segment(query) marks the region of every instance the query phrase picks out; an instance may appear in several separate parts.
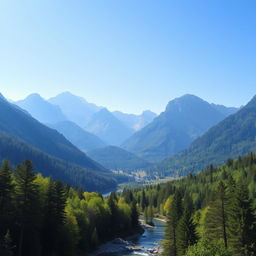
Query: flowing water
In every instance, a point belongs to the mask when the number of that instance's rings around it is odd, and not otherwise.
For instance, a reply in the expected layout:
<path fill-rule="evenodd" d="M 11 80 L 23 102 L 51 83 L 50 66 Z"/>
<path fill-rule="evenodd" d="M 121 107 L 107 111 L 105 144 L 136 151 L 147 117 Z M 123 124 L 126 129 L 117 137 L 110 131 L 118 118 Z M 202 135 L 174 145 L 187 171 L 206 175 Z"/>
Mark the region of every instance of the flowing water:
<path fill-rule="evenodd" d="M 132 256 L 139 255 L 151 255 L 148 251 L 148 249 L 157 248 L 158 246 L 158 242 L 159 242 L 163 239 L 166 223 L 162 221 L 156 220 L 154 220 L 155 227 L 150 228 L 146 228 L 146 229 L 143 235 L 140 236 L 136 239 L 135 239 L 131 241 L 135 244 L 134 245 L 142 248 L 143 249 L 139 251 L 122 254 L 118 254 L 114 256 L 129 256 L 134 255 Z"/>

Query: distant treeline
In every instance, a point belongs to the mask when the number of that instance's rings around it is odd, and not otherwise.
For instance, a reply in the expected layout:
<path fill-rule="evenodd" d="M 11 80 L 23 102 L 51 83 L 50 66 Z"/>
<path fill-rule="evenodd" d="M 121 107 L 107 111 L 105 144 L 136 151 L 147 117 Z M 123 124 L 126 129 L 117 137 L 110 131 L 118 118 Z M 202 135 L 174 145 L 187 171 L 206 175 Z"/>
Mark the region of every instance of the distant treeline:
<path fill-rule="evenodd" d="M 146 216 L 150 222 L 153 214 L 159 214 L 165 216 L 167 220 L 167 227 L 164 242 L 163 240 L 164 251 L 163 255 L 174 256 L 240 256 L 256 256 L 256 213 L 255 209 L 256 203 L 256 155 L 251 153 L 242 158 L 240 156 L 237 160 L 229 159 L 226 164 L 219 167 L 210 166 L 203 172 L 197 175 L 190 174 L 185 178 L 164 184 L 150 185 L 143 189 L 131 190 L 125 190 L 122 196 L 128 200 L 138 202 L 139 209 L 147 214 Z"/>
<path fill-rule="evenodd" d="M 0 255 L 3 256 L 63 256 L 84 255 L 88 252 L 94 249 L 101 243 L 115 237 L 131 234 L 138 228 L 138 213 L 135 203 L 128 204 L 123 197 L 118 196 L 113 192 L 107 199 L 103 198 L 101 194 L 84 192 L 82 189 L 73 189 L 69 185 L 65 185 L 59 181 L 54 181 L 49 178 L 44 178 L 39 174 L 35 174 L 31 161 L 26 161 L 12 170 L 8 162 L 4 161 L 0 171 Z"/>

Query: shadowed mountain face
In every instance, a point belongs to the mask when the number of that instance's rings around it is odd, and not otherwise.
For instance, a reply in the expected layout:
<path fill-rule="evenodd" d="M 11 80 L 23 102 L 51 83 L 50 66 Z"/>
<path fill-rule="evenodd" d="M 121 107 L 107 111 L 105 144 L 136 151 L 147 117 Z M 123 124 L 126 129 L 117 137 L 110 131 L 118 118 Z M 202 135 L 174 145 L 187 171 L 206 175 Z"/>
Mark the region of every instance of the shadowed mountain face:
<path fill-rule="evenodd" d="M 249 103 L 234 114 L 229 116 L 224 120 L 212 128 L 201 137 L 194 141 L 189 148 L 170 158 L 167 158 L 158 165 L 157 169 L 165 170 L 167 172 L 178 173 L 184 175 L 189 172 L 199 171 L 210 164 L 220 164 L 227 160 L 225 159 L 238 157 L 240 155 L 244 155 L 250 151 L 255 152 L 256 150 L 256 96 Z"/>
<path fill-rule="evenodd" d="M 43 99 L 39 94 L 31 94 L 23 100 L 15 102 L 16 105 L 25 110 L 29 112 L 34 118 L 43 123 L 48 123 L 52 124 L 58 122 L 60 122 L 66 120 L 66 118 L 59 107 L 52 104 Z"/>
<path fill-rule="evenodd" d="M 47 127 L 29 115 L 25 113 L 18 108 L 12 104 L 8 103 L 5 99 L 0 99 L 0 131 L 3 131 L 15 136 L 23 140 L 29 144 L 47 153 L 56 157 L 61 158 L 67 161 L 73 162 L 82 166 L 98 170 L 103 169 L 100 165 L 97 164 L 89 158 L 72 144 L 62 135 L 56 131 Z"/>
<path fill-rule="evenodd" d="M 64 136 L 42 124 L 15 105 L 8 102 L 2 97 L 0 97 L 0 160 L 6 159 L 10 160 L 13 164 L 17 164 L 26 159 L 31 159 L 36 170 L 46 176 L 50 176 L 54 179 L 60 179 L 74 186 L 82 186 L 85 190 L 104 191 L 114 189 L 116 184 L 115 176 L 106 169 L 88 157 L 67 140 Z"/>
<path fill-rule="evenodd" d="M 112 113 L 115 117 L 121 121 L 127 126 L 134 130 L 135 131 L 137 131 L 141 129 L 151 122 L 153 121 L 153 120 L 157 115 L 154 113 L 148 110 L 146 110 L 140 115 L 128 114 L 117 111 L 112 112 Z"/>
<path fill-rule="evenodd" d="M 238 108 L 232 107 L 227 107 L 222 105 L 212 104 L 214 103 L 210 104 L 217 110 L 227 117 L 228 116 L 232 114 L 233 114 L 238 111 Z"/>
<path fill-rule="evenodd" d="M 129 171 L 141 169 L 145 168 L 150 166 L 150 164 L 144 160 L 129 152 L 125 150 L 118 147 L 112 146 L 109 146 L 91 151 L 87 153 L 90 157 L 104 166 L 110 169 L 119 170 L 124 170 Z"/>
<path fill-rule="evenodd" d="M 84 99 L 80 97 L 74 95 L 68 92 L 64 92 L 48 100 L 49 102 L 56 105 L 60 107 L 62 111 L 68 119 L 69 120 L 74 122 L 80 126 L 81 127 L 85 127 L 89 120 L 91 119 L 92 115 L 101 109 L 101 107 L 94 105 L 96 104 L 89 103 Z"/>
<path fill-rule="evenodd" d="M 110 112 L 106 109 L 104 108 L 93 115 L 91 119 L 88 123 L 85 128 L 88 131 L 96 135 L 101 139 L 110 145 L 119 145 L 129 137 L 132 135 L 133 131 L 132 129 L 128 127 L 119 120 Z"/>
<path fill-rule="evenodd" d="M 73 144 L 81 150 L 85 152 L 106 146 L 106 143 L 104 142 L 95 135 L 86 131 L 80 127 L 76 124 L 70 121 L 63 121 L 49 126 L 52 128 L 56 130 L 62 134 Z"/>
<path fill-rule="evenodd" d="M 143 158 L 149 161 L 154 162 L 158 161 L 168 156 L 170 156 L 188 147 L 192 141 L 199 137 L 211 127 L 225 118 L 225 115 L 213 107 L 207 102 L 193 95 L 184 95 L 184 96 L 173 100 L 167 105 L 166 110 L 153 120 L 154 121 L 136 133 L 123 144 L 122 147 L 129 151 L 134 153 Z"/>
<path fill-rule="evenodd" d="M 55 180 L 61 180 L 66 183 L 76 187 L 81 187 L 88 191 L 96 191 L 103 192 L 115 189 L 116 187 L 116 181 L 112 174 L 106 171 L 97 171 L 71 163 L 59 158 L 55 157 L 44 152 L 39 149 L 34 147 L 22 140 L 8 133 L 0 131 L 0 160 L 6 159 L 10 161 L 15 165 L 19 164 L 26 159 L 31 160 L 36 172 L 40 172 L 43 176 L 47 177 L 51 177 Z"/>

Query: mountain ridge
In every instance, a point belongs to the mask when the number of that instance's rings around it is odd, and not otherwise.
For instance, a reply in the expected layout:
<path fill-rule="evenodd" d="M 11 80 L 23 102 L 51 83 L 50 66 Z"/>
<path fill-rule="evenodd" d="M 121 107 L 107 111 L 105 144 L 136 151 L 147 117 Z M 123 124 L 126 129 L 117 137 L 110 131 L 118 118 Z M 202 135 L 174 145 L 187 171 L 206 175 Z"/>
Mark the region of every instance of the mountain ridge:
<path fill-rule="evenodd" d="M 187 94 L 169 102 L 166 107 L 165 111 L 155 118 L 152 122 L 142 129 L 134 134 L 126 141 L 122 145 L 123 148 L 138 155 L 139 156 L 151 162 L 157 162 L 180 151 L 189 146 L 190 143 L 196 138 L 204 133 L 212 126 L 225 118 L 224 115 L 212 107 L 209 103 L 194 95 Z"/>
<path fill-rule="evenodd" d="M 238 157 L 240 155 L 244 155 L 251 151 L 256 151 L 256 96 L 254 96 L 249 103 L 235 113 L 229 116 L 218 124 L 209 129 L 206 133 L 194 141 L 189 148 L 169 158 L 167 158 L 158 164 L 156 168 L 167 171 L 168 172 L 179 173 L 179 175 L 184 175 L 188 172 L 193 172 L 198 171 L 206 167 L 206 165 L 213 164 L 222 164 L 226 159 Z"/>

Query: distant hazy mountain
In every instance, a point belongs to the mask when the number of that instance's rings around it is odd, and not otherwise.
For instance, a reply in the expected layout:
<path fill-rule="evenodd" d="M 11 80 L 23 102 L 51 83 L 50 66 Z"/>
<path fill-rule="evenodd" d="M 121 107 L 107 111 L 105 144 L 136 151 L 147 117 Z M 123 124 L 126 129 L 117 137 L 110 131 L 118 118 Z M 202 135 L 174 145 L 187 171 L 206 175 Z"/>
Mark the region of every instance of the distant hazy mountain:
<path fill-rule="evenodd" d="M 232 107 L 227 107 L 222 105 L 212 104 L 214 103 L 210 104 L 217 110 L 227 117 L 228 116 L 235 113 L 237 110 L 238 112 L 238 108 Z"/>
<path fill-rule="evenodd" d="M 89 158 L 82 152 L 72 144 L 62 135 L 56 131 L 47 127 L 29 115 L 28 115 L 22 111 L 14 105 L 1 98 L 0 101 L 0 130 L 8 133 L 17 137 L 31 145 L 49 154 L 54 156 L 83 166 L 89 168 L 96 170 L 102 170 L 103 168 Z"/>
<path fill-rule="evenodd" d="M 183 175 L 189 172 L 199 171 L 208 165 L 213 164 L 221 164 L 229 158 L 233 158 L 244 155 L 251 151 L 256 152 L 256 95 L 247 105 L 212 128 L 201 137 L 194 141 L 189 148 L 181 152 L 170 158 L 167 158 L 158 165 L 157 169 L 165 170 L 170 173 L 177 172 Z"/>
<path fill-rule="evenodd" d="M 85 152 L 98 148 L 100 148 L 106 146 L 106 143 L 105 143 L 95 135 L 86 131 L 73 122 L 69 121 L 64 121 L 49 126 L 54 129 L 55 129 L 62 134 L 73 144 L 81 150 Z"/>
<path fill-rule="evenodd" d="M 104 141 L 108 143 L 110 145 L 119 145 L 132 135 L 133 131 L 132 129 L 127 126 L 122 122 L 119 120 L 110 112 L 105 108 L 104 108 L 94 114 L 91 119 L 86 126 L 85 129 L 90 132 L 96 135 Z"/>
<path fill-rule="evenodd" d="M 151 162 L 158 161 L 168 156 L 170 156 L 188 147 L 192 141 L 204 133 L 211 127 L 225 118 L 225 115 L 217 110 L 207 102 L 193 95 L 185 95 L 169 102 L 166 108 L 166 110 L 157 117 L 148 125 L 131 136 L 122 146 L 125 149 Z"/>
<path fill-rule="evenodd" d="M 17 164 L 26 159 L 32 160 L 36 170 L 40 172 L 44 175 L 51 176 L 55 179 L 60 179 L 75 186 L 82 186 L 87 190 L 93 190 L 104 191 L 115 188 L 116 183 L 115 176 L 106 169 L 88 157 L 73 145 L 63 136 L 56 131 L 42 124 L 15 105 L 8 102 L 2 97 L 0 97 L 0 161 L 4 159 L 11 160 L 13 164 Z"/>
<path fill-rule="evenodd" d="M 36 119 L 43 123 L 48 123 L 52 124 L 58 122 L 66 120 L 66 118 L 59 107 L 50 103 L 45 100 L 38 94 L 31 94 L 23 100 L 22 100 L 15 102 L 16 105 L 23 109 L 27 111 Z"/>
<path fill-rule="evenodd" d="M 94 105 L 96 104 L 88 103 L 84 98 L 76 96 L 68 92 L 65 92 L 60 94 L 55 97 L 49 99 L 48 101 L 53 104 L 58 105 L 61 109 L 62 111 L 68 119 L 69 120 L 74 122 L 80 126 L 81 127 L 85 127 L 87 123 L 90 119 L 94 113 L 95 113 L 101 109 L 101 107 Z"/>
<path fill-rule="evenodd" d="M 150 164 L 141 158 L 140 158 L 133 154 L 125 150 L 115 146 L 109 146 L 91 151 L 87 153 L 90 157 L 104 166 L 110 169 L 119 170 L 124 170 L 129 171 L 141 169 L 145 168 L 150 166 Z"/>
<path fill-rule="evenodd" d="M 115 117 L 121 121 L 126 125 L 135 131 L 137 131 L 141 129 L 151 122 L 153 121 L 153 120 L 157 115 L 149 110 L 145 110 L 141 115 L 129 114 L 124 113 L 119 111 L 115 111 L 111 113 L 115 116 Z"/>

